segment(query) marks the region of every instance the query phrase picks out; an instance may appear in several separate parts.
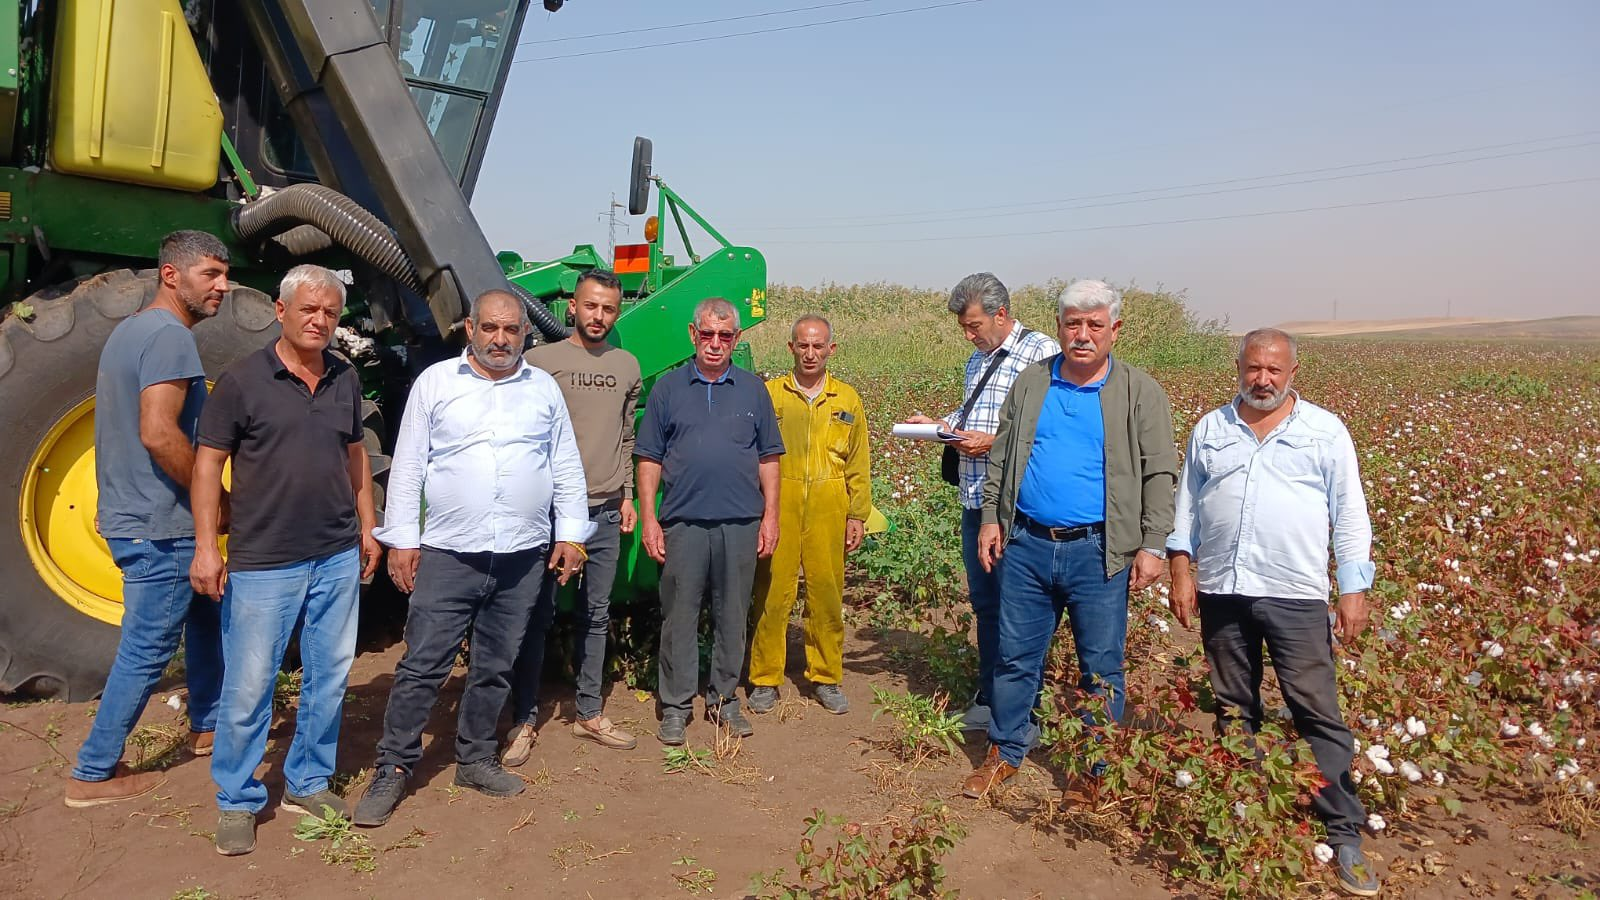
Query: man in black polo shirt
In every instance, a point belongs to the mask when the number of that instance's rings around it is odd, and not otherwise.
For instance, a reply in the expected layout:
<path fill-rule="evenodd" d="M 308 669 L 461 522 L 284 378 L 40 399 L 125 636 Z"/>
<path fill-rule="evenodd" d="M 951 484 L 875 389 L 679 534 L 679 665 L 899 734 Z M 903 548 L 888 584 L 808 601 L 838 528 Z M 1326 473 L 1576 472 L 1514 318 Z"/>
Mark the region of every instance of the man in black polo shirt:
<path fill-rule="evenodd" d="M 277 673 L 296 623 L 304 618 L 300 639 L 303 674 L 294 735 L 285 760 L 284 810 L 321 817 L 329 810 L 348 816 L 346 804 L 328 788 L 334 765 L 347 677 L 354 655 L 360 580 L 375 571 L 381 551 L 372 533 L 376 522 L 369 463 L 362 440 L 360 383 L 351 365 L 326 351 L 345 301 L 344 285 L 326 268 L 301 264 L 284 277 L 275 308 L 282 336 L 233 365 L 219 378 L 202 415 L 191 491 L 197 536 L 190 580 L 196 592 L 220 599 L 225 666 L 212 767 L 221 814 L 215 836 L 217 852 L 238 856 L 254 849 L 256 816 L 267 804 L 267 788 L 254 774 L 264 756 Z M 223 465 L 232 458 L 231 533 L 226 564 L 218 551 L 217 523 Z"/>
<path fill-rule="evenodd" d="M 689 364 L 659 377 L 650 394 L 635 445 L 641 538 L 645 551 L 662 566 L 660 590 L 663 613 L 659 655 L 658 692 L 663 714 L 658 739 L 666 745 L 683 745 L 699 678 L 698 622 L 701 599 L 709 587 L 712 598 L 713 644 L 710 680 L 705 697 L 707 718 L 743 738 L 753 733 L 735 693 L 744 659 L 746 632 L 757 558 L 768 558 L 778 542 L 779 458 L 784 452 L 770 397 L 761 378 L 731 364 L 731 353 L 740 333 L 738 313 L 726 299 L 709 297 L 698 305 L 689 332 L 696 354 Z M 664 489 L 659 516 L 656 508 L 658 485 Z"/>

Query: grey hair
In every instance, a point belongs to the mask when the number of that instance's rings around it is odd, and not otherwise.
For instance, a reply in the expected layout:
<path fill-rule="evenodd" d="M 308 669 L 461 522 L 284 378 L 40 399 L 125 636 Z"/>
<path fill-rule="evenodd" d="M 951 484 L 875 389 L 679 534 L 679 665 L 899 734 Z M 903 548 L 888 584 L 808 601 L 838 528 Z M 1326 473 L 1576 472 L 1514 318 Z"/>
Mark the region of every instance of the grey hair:
<path fill-rule="evenodd" d="M 346 286 L 334 272 L 324 267 L 313 264 L 300 264 L 290 269 L 279 284 L 278 299 L 286 303 L 295 298 L 298 291 L 305 288 L 315 288 L 331 290 L 337 292 L 342 305 L 346 298 Z"/>
<path fill-rule="evenodd" d="M 694 309 L 693 322 L 697 326 L 709 320 L 723 321 L 732 319 L 737 329 L 739 325 L 739 317 L 737 311 L 731 302 L 721 297 L 709 297 L 700 301 Z"/>
<path fill-rule="evenodd" d="M 496 289 L 492 289 L 481 294 L 472 301 L 469 312 L 470 317 L 475 324 L 481 322 L 481 306 L 486 299 L 498 297 L 502 297 L 510 301 L 514 305 L 521 315 L 522 322 L 528 323 L 529 319 L 526 307 L 518 296 L 508 291 Z"/>
<path fill-rule="evenodd" d="M 158 267 L 168 265 L 183 269 L 199 264 L 203 259 L 210 258 L 225 264 L 230 262 L 229 252 L 225 244 L 215 236 L 207 232 L 192 230 L 179 230 L 166 235 L 161 241 L 158 258 Z"/>
<path fill-rule="evenodd" d="M 1257 328 L 1247 333 L 1242 339 L 1236 359 L 1242 361 L 1247 350 L 1257 346 L 1270 346 L 1276 344 L 1282 344 L 1288 348 L 1291 362 L 1297 362 L 1297 339 L 1287 332 L 1277 328 Z"/>
<path fill-rule="evenodd" d="M 824 317 L 818 314 L 805 314 L 795 320 L 791 328 L 791 341 L 795 340 L 800 326 L 807 323 L 817 323 L 822 325 L 826 330 L 828 342 L 832 343 L 833 337 L 831 323 Z"/>
<path fill-rule="evenodd" d="M 974 304 L 978 304 L 986 315 L 994 316 L 1002 309 L 1009 309 L 1010 303 L 1009 292 L 1003 283 L 992 273 L 984 272 L 970 275 L 964 278 L 952 289 L 948 305 L 949 311 L 959 316 Z"/>
<path fill-rule="evenodd" d="M 1057 317 L 1058 321 L 1069 312 L 1089 312 L 1100 309 L 1108 309 L 1111 321 L 1115 322 L 1121 319 L 1122 296 L 1120 292 L 1103 281 L 1082 279 L 1073 282 L 1066 287 L 1059 296 L 1057 302 Z"/>

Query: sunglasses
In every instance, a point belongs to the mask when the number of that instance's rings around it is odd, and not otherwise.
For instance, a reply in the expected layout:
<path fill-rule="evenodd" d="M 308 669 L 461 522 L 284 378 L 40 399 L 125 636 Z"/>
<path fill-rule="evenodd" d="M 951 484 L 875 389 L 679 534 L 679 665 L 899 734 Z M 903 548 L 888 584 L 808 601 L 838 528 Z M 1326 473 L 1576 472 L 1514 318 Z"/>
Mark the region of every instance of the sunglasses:
<path fill-rule="evenodd" d="M 717 342 L 729 344 L 733 343 L 738 336 L 738 331 L 716 331 L 704 329 L 697 329 L 697 333 L 701 341 L 707 343 L 713 343 Z"/>

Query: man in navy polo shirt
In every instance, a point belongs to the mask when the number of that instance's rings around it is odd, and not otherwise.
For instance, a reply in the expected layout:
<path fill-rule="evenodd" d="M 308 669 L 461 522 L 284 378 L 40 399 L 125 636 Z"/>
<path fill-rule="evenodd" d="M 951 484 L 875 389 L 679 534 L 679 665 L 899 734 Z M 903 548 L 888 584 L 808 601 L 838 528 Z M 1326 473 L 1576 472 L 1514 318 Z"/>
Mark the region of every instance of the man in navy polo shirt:
<path fill-rule="evenodd" d="M 762 378 L 731 364 L 731 353 L 740 333 L 738 313 L 726 299 L 709 297 L 698 305 L 688 332 L 696 353 L 691 363 L 658 378 L 650 394 L 635 444 L 641 537 L 645 551 L 662 566 L 660 589 L 663 614 L 659 654 L 658 692 L 663 714 L 658 739 L 671 747 L 683 744 L 699 679 L 698 621 L 701 599 L 710 587 L 714 630 L 710 680 L 705 697 L 707 718 L 741 738 L 753 734 L 735 692 L 743 664 L 757 558 L 769 558 L 778 541 L 780 458 L 784 451 L 771 401 Z M 657 487 L 664 489 L 658 514 Z"/>

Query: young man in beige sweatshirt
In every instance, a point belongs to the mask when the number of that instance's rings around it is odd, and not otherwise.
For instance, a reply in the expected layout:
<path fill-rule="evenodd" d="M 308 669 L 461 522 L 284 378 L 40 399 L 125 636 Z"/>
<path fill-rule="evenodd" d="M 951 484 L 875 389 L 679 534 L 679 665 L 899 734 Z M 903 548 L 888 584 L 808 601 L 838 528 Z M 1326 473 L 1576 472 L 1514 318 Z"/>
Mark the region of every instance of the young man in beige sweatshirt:
<path fill-rule="evenodd" d="M 587 478 L 589 514 L 596 530 L 586 546 L 589 558 L 577 592 L 576 611 L 581 628 L 574 645 L 577 675 L 574 735 L 613 749 L 634 749 L 638 740 L 603 716 L 603 673 L 609 626 L 609 598 L 618 567 L 622 534 L 632 534 L 635 525 L 633 452 L 635 437 L 635 412 L 641 389 L 641 372 L 637 358 L 607 340 L 620 314 L 621 285 L 610 271 L 590 270 L 580 277 L 569 307 L 575 330 L 567 340 L 537 346 L 526 353 L 528 362 L 554 376 L 565 398 Z M 536 607 L 513 676 L 513 725 L 503 759 L 505 766 L 517 766 L 526 761 L 537 738 L 538 691 L 547 633 L 555 612 L 556 586 L 549 581 Z"/>

